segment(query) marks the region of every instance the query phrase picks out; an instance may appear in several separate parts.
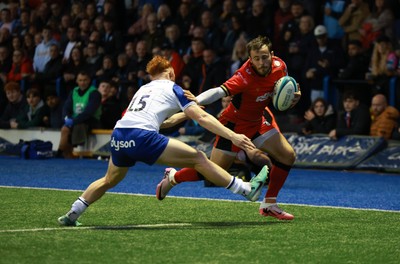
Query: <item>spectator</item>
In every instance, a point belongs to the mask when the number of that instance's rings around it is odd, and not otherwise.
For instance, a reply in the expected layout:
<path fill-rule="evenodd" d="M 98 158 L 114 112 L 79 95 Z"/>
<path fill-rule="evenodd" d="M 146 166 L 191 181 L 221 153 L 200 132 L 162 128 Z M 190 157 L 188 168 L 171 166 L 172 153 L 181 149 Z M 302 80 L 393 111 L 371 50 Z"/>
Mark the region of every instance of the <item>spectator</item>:
<path fill-rule="evenodd" d="M 229 70 L 229 76 L 232 76 L 244 63 L 248 58 L 247 44 L 247 40 L 243 34 L 241 37 L 237 39 L 234 45 L 231 57 L 230 69 Z"/>
<path fill-rule="evenodd" d="M 36 48 L 36 44 L 34 40 L 34 36 L 30 33 L 26 33 L 23 37 L 23 41 L 22 48 L 25 52 L 29 59 L 33 61 L 34 56 Z"/>
<path fill-rule="evenodd" d="M 36 72 L 31 75 L 31 82 L 35 83 L 44 88 L 43 94 L 50 92 L 56 92 L 56 83 L 58 78 L 62 78 L 63 74 L 62 56 L 60 54 L 59 47 L 57 43 L 50 44 L 49 52 L 50 60 L 46 62 L 43 72 Z M 64 96 L 62 93 L 60 96 Z"/>
<path fill-rule="evenodd" d="M 79 36 L 78 32 L 78 28 L 77 28 L 74 26 L 70 25 L 67 30 L 67 38 L 65 42 L 63 43 L 61 43 L 61 49 L 63 53 L 63 62 L 66 63 L 70 60 L 70 57 L 72 49 L 76 47 L 81 47 L 81 43 L 78 37 Z"/>
<path fill-rule="evenodd" d="M 369 135 L 370 130 L 371 120 L 369 109 L 365 105 L 361 104 L 355 93 L 351 91 L 347 91 L 343 97 L 343 104 L 344 112 L 340 113 L 338 117 L 336 125 L 336 129 L 331 130 L 329 133 L 329 137 L 333 139 L 337 139 L 343 136 L 348 135 Z"/>
<path fill-rule="evenodd" d="M 174 24 L 175 24 L 179 27 L 182 38 L 186 40 L 189 38 L 189 32 L 194 20 L 193 15 L 196 13 L 191 12 L 190 8 L 191 8 L 189 3 L 187 2 L 181 2 L 177 11 L 177 14 L 175 15 Z"/>
<path fill-rule="evenodd" d="M 7 81 L 12 81 L 21 82 L 22 80 L 29 79 L 32 74 L 34 73 L 32 65 L 32 61 L 24 54 L 22 50 L 16 50 L 13 52 L 13 56 L 12 61 L 13 61 L 12 66 L 10 71 L 7 75 Z"/>
<path fill-rule="evenodd" d="M 13 32 L 14 29 L 16 24 L 13 20 L 11 16 L 11 12 L 9 8 L 3 8 L 1 11 L 1 18 L 0 25 L 0 29 L 7 28 L 9 32 Z"/>
<path fill-rule="evenodd" d="M 308 53 L 315 44 L 315 37 L 313 34 L 313 30 L 315 26 L 313 18 L 309 15 L 302 15 L 299 20 L 298 28 L 297 32 L 291 39 L 291 41 L 288 46 L 285 46 L 280 49 L 283 53 L 286 58 L 286 63 L 290 71 L 290 75 L 297 80 L 301 82 L 305 64 L 307 57 Z M 310 103 L 303 105 L 304 108 L 300 112 L 302 113 L 309 107 Z M 302 95 L 307 96 L 307 92 Z M 301 101 L 298 106 L 302 105 Z"/>
<path fill-rule="evenodd" d="M 250 11 L 246 17 L 245 23 L 246 27 L 246 33 L 248 34 L 249 40 L 258 36 L 266 36 L 272 34 L 273 26 L 272 27 L 273 19 L 273 9 L 267 5 L 265 1 L 261 0 L 253 0 Z"/>
<path fill-rule="evenodd" d="M 147 20 L 147 28 L 143 34 L 141 39 L 145 41 L 147 43 L 146 48 L 147 46 L 147 52 L 150 53 L 154 47 L 160 47 L 164 41 L 164 31 L 161 29 L 157 27 L 157 15 L 154 13 L 148 15 Z"/>
<path fill-rule="evenodd" d="M 231 55 L 234 49 L 234 46 L 237 40 L 242 37 L 246 38 L 246 34 L 244 30 L 244 22 L 240 20 L 240 16 L 236 15 L 238 14 L 233 14 L 231 17 L 231 27 L 226 34 L 223 43 L 224 53 L 225 51 L 226 56 Z"/>
<path fill-rule="evenodd" d="M 52 34 L 52 29 L 47 26 L 43 28 L 42 33 L 42 42 L 38 45 L 37 45 L 35 50 L 35 54 L 33 58 L 33 67 L 35 72 L 39 73 L 43 73 L 46 63 L 51 59 L 50 52 L 50 48 L 52 44 L 58 44 L 58 42 L 53 39 Z"/>
<path fill-rule="evenodd" d="M 117 98 L 111 91 L 111 83 L 107 81 L 101 81 L 98 87 L 98 90 L 101 95 L 101 110 L 102 108 L 100 120 L 101 124 L 101 128 L 106 129 L 113 129 L 116 123 L 121 117 L 122 112 L 119 100 Z M 112 86 L 118 86 L 115 82 Z"/>
<path fill-rule="evenodd" d="M 19 50 L 23 48 L 22 45 L 22 41 L 20 37 L 15 35 L 13 37 L 12 35 L 12 40 L 11 45 L 12 43 L 11 49 L 12 51 L 17 50 Z"/>
<path fill-rule="evenodd" d="M 365 80 L 365 74 L 368 70 L 369 66 L 369 58 L 363 50 L 361 41 L 357 40 L 353 40 L 348 42 L 347 46 L 347 50 L 348 60 L 347 64 L 339 73 L 338 77 L 343 80 Z"/>
<path fill-rule="evenodd" d="M 60 3 L 54 2 L 55 3 L 51 3 L 50 8 L 50 15 L 49 20 L 53 20 L 57 22 L 58 25 L 61 21 L 63 12 L 61 5 L 60 7 Z"/>
<path fill-rule="evenodd" d="M 68 42 L 68 27 L 69 29 L 72 25 L 71 17 L 67 14 L 63 14 L 62 18 L 61 16 L 61 21 L 58 27 L 58 30 L 60 34 L 60 42 L 62 46 L 66 43 Z"/>
<path fill-rule="evenodd" d="M 40 32 L 45 25 L 46 25 L 48 20 L 50 16 L 50 10 L 48 2 L 42 1 L 41 2 L 37 8 L 31 9 L 32 13 L 31 14 L 31 18 L 32 24 L 36 30 Z"/>
<path fill-rule="evenodd" d="M 372 119 L 370 130 L 370 136 L 378 136 L 382 137 L 387 140 L 391 139 L 393 132 L 399 127 L 398 120 L 399 116 L 399 111 L 395 108 L 388 105 L 385 95 L 381 94 L 377 94 L 372 98 L 371 107 L 371 121 Z"/>
<path fill-rule="evenodd" d="M 169 44 L 170 43 L 164 43 L 161 48 L 162 52 L 162 56 L 168 59 L 175 73 L 175 78 L 177 83 L 180 83 L 182 75 L 183 70 L 185 66 L 185 64 L 182 58 L 177 51 L 174 50 Z"/>
<path fill-rule="evenodd" d="M 91 128 L 100 128 L 101 102 L 101 95 L 94 86 L 91 86 L 91 80 L 89 74 L 83 71 L 81 71 L 77 76 L 76 82 L 79 85 L 71 91 L 64 105 L 63 114 L 65 121 L 61 129 L 61 135 L 57 155 L 59 157 L 70 158 L 74 158 L 73 153 L 73 147 L 84 143 L 87 139 L 87 135 Z"/>
<path fill-rule="evenodd" d="M 70 15 L 72 23 L 72 24 L 74 27 L 78 27 L 81 20 L 84 16 L 85 15 L 85 11 L 83 5 L 83 3 L 79 1 L 73 1 L 70 10 Z"/>
<path fill-rule="evenodd" d="M 119 31 L 115 28 L 113 19 L 110 17 L 106 16 L 103 21 L 104 31 L 103 40 L 102 44 L 104 49 L 104 54 L 107 55 L 111 55 L 115 57 L 116 57 L 116 55 L 123 51 L 123 39 L 120 31 Z"/>
<path fill-rule="evenodd" d="M 338 78 L 341 80 L 346 80 L 350 81 L 357 80 L 361 81 L 365 79 L 366 72 L 368 72 L 369 64 L 369 60 L 370 60 L 365 51 L 363 51 L 361 41 L 357 40 L 350 40 L 347 45 L 347 52 L 348 58 L 347 63 L 344 68 L 339 71 Z M 371 93 L 371 89 L 369 84 L 359 83 L 350 83 L 342 85 L 338 86 L 341 95 L 348 89 L 354 89 L 361 102 L 367 105 L 370 103 Z"/>
<path fill-rule="evenodd" d="M 300 19 L 303 15 L 307 15 L 307 14 L 306 10 L 305 10 L 302 2 L 298 1 L 294 0 L 296 1 L 293 1 L 290 7 L 291 15 L 292 13 L 292 18 L 288 22 L 284 24 L 282 29 L 281 32 L 281 39 L 280 43 L 286 48 L 287 48 L 291 45 L 295 45 L 290 43 L 295 43 L 295 42 L 298 37 L 300 33 L 299 27 Z M 284 53 L 279 55 L 284 59 L 286 59 L 286 54 Z"/>
<path fill-rule="evenodd" d="M 136 44 L 136 50 L 135 48 L 136 53 L 134 59 L 131 64 L 130 67 L 131 72 L 130 72 L 129 76 L 129 80 L 133 82 L 133 84 L 134 82 L 136 87 L 140 87 L 142 84 L 147 82 L 150 80 L 147 74 L 146 73 L 146 67 L 147 63 L 151 60 L 152 57 L 150 53 L 147 52 L 147 45 L 146 41 L 142 40 Z"/>
<path fill-rule="evenodd" d="M 79 38 L 82 42 L 83 47 L 84 46 L 88 46 L 87 45 L 90 40 L 90 37 L 91 33 L 93 30 L 93 26 L 88 18 L 84 17 L 83 17 L 80 22 L 79 27 Z"/>
<path fill-rule="evenodd" d="M 304 68 L 305 70 L 305 78 L 304 82 L 306 87 L 311 91 L 310 98 L 311 102 L 319 97 L 323 97 L 323 80 L 326 76 L 335 77 L 337 76 L 338 72 L 344 65 L 344 54 L 340 46 L 337 46 L 336 43 L 332 43 L 328 40 L 326 27 L 322 25 L 318 25 L 313 32 L 317 42 L 317 45 L 310 48 L 307 57 Z"/>
<path fill-rule="evenodd" d="M 200 75 L 202 70 L 201 66 L 203 62 L 203 52 L 206 46 L 202 38 L 193 38 L 191 41 L 190 53 L 183 56 L 183 59 L 186 65 L 183 71 L 182 80 L 186 79 L 187 83 L 190 83 L 190 91 L 195 95 L 199 95 Z M 188 87 L 184 86 L 188 89 Z"/>
<path fill-rule="evenodd" d="M 370 49 L 374 41 L 381 35 L 388 36 L 391 41 L 393 37 L 394 15 L 389 5 L 389 0 L 374 0 L 375 3 L 369 16 L 362 23 L 360 31 L 362 44 L 364 49 Z"/>
<path fill-rule="evenodd" d="M 222 98 L 221 99 L 221 109 L 219 113 L 218 113 L 216 117 L 219 118 L 220 118 L 223 112 L 228 106 L 232 100 L 232 96 L 226 96 Z"/>
<path fill-rule="evenodd" d="M 327 0 L 325 2 L 323 18 L 324 22 L 323 23 L 327 29 L 328 39 L 330 39 L 339 43 L 342 44 L 344 35 L 344 31 L 342 27 L 339 23 L 339 18 L 342 16 L 346 6 L 347 1 L 349 0 Z"/>
<path fill-rule="evenodd" d="M 224 0 L 222 6 L 222 11 L 218 14 L 217 15 L 219 16 L 217 20 L 218 24 L 218 27 L 221 28 L 223 35 L 226 35 L 228 31 L 232 28 L 232 26 L 231 22 L 232 22 L 231 18 L 234 12 L 234 5 L 233 0 Z"/>
<path fill-rule="evenodd" d="M 382 93 L 388 96 L 388 92 L 389 82 L 390 78 L 396 74 L 397 67 L 398 63 L 398 58 L 395 53 L 389 38 L 385 35 L 381 35 L 376 41 L 374 46 L 370 63 L 371 71 L 371 76 L 374 86 L 372 93 Z M 369 76 L 367 74 L 367 79 Z"/>
<path fill-rule="evenodd" d="M 312 103 L 310 109 L 306 111 L 304 115 L 305 123 L 302 128 L 301 132 L 306 135 L 319 133 L 322 134 L 327 134 L 336 127 L 336 116 L 333 109 L 331 105 L 330 105 L 322 98 L 316 98 Z"/>
<path fill-rule="evenodd" d="M 27 129 L 25 128 L 44 126 L 43 119 L 46 114 L 48 110 L 40 96 L 40 91 L 35 88 L 31 88 L 27 90 L 26 95 L 27 105 L 23 109 L 22 113 L 18 116 L 15 121 L 11 121 L 10 124 L 11 128 L 16 129 Z"/>
<path fill-rule="evenodd" d="M 223 83 L 227 76 L 225 63 L 217 55 L 213 49 L 207 48 L 203 52 L 203 61 L 201 66 L 200 77 L 201 82 L 199 88 L 198 92 L 199 94 L 207 90 L 212 88 L 217 87 Z M 209 113 L 215 116 L 220 112 L 221 108 L 221 100 L 218 100 L 213 103 L 206 106 L 205 110 Z"/>
<path fill-rule="evenodd" d="M 245 0 L 237 0 L 236 3 L 236 13 L 239 17 L 240 15 L 240 20 L 245 21 L 247 15 L 250 10 L 249 3 L 249 1 Z"/>
<path fill-rule="evenodd" d="M 284 46 L 282 42 L 282 37 L 281 39 L 282 32 L 284 25 L 290 21 L 292 18 L 293 20 L 293 15 L 291 11 L 291 1 L 293 0 L 280 0 L 278 1 L 279 5 L 279 8 L 275 11 L 274 16 L 274 22 L 273 39 L 275 54 L 279 56 L 281 56 L 282 50 Z"/>
<path fill-rule="evenodd" d="M 164 43 L 168 43 L 169 46 L 181 56 L 183 56 L 184 53 L 187 49 L 189 45 L 187 41 L 183 38 L 181 37 L 181 33 L 179 28 L 177 24 L 172 24 L 168 26 L 167 26 L 165 30 L 165 34 Z"/>
<path fill-rule="evenodd" d="M 63 102 L 61 98 L 59 97 L 55 91 L 48 91 L 46 95 L 46 104 L 48 108 L 48 112 L 47 113 L 43 118 L 43 122 L 45 126 L 53 129 L 61 129 L 64 123 L 63 114 L 62 112 L 63 108 Z"/>
<path fill-rule="evenodd" d="M 13 46 L 12 45 L 12 35 L 10 33 L 9 29 L 5 27 L 0 29 L 0 45 L 5 45 L 9 47 Z"/>
<path fill-rule="evenodd" d="M 115 75 L 116 69 L 113 58 L 109 55 L 105 55 L 103 58 L 101 67 L 96 73 L 96 82 L 100 83 L 101 82 L 106 80 L 107 81 L 112 80 Z"/>
<path fill-rule="evenodd" d="M 128 65 L 129 61 L 128 60 L 128 56 L 124 53 L 120 53 L 117 58 L 117 63 L 115 72 L 112 81 L 116 82 L 119 86 L 120 93 L 125 94 L 126 94 L 127 87 L 129 86 L 129 69 Z"/>
<path fill-rule="evenodd" d="M 78 73 L 86 69 L 86 66 L 84 58 L 81 49 L 78 47 L 74 47 L 71 51 L 71 55 L 69 60 L 65 65 L 64 63 L 63 72 L 63 83 L 64 83 L 67 94 L 76 86 L 76 79 L 78 75 Z"/>
<path fill-rule="evenodd" d="M 146 4 L 144 4 L 142 8 L 138 10 L 139 14 L 139 19 L 135 22 L 128 28 L 127 33 L 130 38 L 131 41 L 133 41 L 140 38 L 147 28 L 147 16 L 154 12 L 153 6 L 149 3 Z"/>
<path fill-rule="evenodd" d="M 361 40 L 361 35 L 359 30 L 362 23 L 368 16 L 370 13 L 369 5 L 362 0 L 351 0 L 351 2 L 346 8 L 343 14 L 339 19 L 339 24 L 343 29 L 345 33 L 346 42 L 352 40 Z"/>
<path fill-rule="evenodd" d="M 85 54 L 85 59 L 87 68 L 86 69 L 90 75 L 92 79 L 95 78 L 96 72 L 101 68 L 102 62 L 102 57 L 100 54 L 99 55 L 97 42 L 93 41 L 89 41 L 88 45 L 86 46 L 84 54 Z"/>
<path fill-rule="evenodd" d="M 8 82 L 4 87 L 5 92 L 8 102 L 6 107 L 0 118 L 0 128 L 5 128 L 7 129 L 11 128 L 11 123 L 14 122 L 19 115 L 22 114 L 24 109 L 27 104 L 26 100 L 21 92 L 20 85 L 16 82 Z"/>
<path fill-rule="evenodd" d="M 98 15 L 96 7 L 96 3 L 94 2 L 90 2 L 86 4 L 85 13 L 85 17 L 89 19 L 90 23 L 93 25 L 95 20 Z"/>
<path fill-rule="evenodd" d="M 157 12 L 157 28 L 163 32 L 165 31 L 166 27 L 167 27 L 172 24 L 172 18 L 171 11 L 170 7 L 166 4 L 162 4 L 158 7 Z"/>
<path fill-rule="evenodd" d="M 20 16 L 19 23 L 17 23 L 12 33 L 15 35 L 19 36 L 23 36 L 28 33 L 31 27 L 30 17 L 30 13 L 29 10 L 25 9 L 22 9 L 20 12 Z"/>
<path fill-rule="evenodd" d="M 222 47 L 223 41 L 223 35 L 215 20 L 216 18 L 214 17 L 212 12 L 208 10 L 205 10 L 201 15 L 201 19 L 200 26 L 204 28 L 205 30 L 205 34 L 204 39 L 206 46 L 213 49 L 220 56 L 224 54 L 223 45 Z"/>
<path fill-rule="evenodd" d="M 3 87 L 7 81 L 7 75 L 10 70 L 11 70 L 12 64 L 12 56 L 10 56 L 10 51 L 9 47 L 5 46 L 0 46 L 0 71 L 1 87 Z"/>

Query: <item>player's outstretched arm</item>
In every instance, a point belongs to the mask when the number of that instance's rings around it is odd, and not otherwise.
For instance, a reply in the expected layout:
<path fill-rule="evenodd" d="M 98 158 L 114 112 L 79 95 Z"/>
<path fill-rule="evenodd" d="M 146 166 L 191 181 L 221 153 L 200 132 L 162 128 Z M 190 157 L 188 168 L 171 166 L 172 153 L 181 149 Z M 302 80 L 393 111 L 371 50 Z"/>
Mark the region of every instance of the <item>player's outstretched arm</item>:
<path fill-rule="evenodd" d="M 217 119 L 203 110 L 197 105 L 192 105 L 185 109 L 184 113 L 192 119 L 197 121 L 200 125 L 213 133 L 221 136 L 232 141 L 232 143 L 241 148 L 246 150 L 255 148 L 254 144 L 253 144 L 249 138 L 241 134 L 237 134 L 231 130 L 222 125 Z"/>
<path fill-rule="evenodd" d="M 207 90 L 196 97 L 198 105 L 207 105 L 212 103 L 228 95 L 223 88 L 219 87 L 218 87 Z"/>
<path fill-rule="evenodd" d="M 167 119 L 161 124 L 160 128 L 167 128 L 172 127 L 188 119 L 184 112 L 180 112 L 173 115 Z"/>

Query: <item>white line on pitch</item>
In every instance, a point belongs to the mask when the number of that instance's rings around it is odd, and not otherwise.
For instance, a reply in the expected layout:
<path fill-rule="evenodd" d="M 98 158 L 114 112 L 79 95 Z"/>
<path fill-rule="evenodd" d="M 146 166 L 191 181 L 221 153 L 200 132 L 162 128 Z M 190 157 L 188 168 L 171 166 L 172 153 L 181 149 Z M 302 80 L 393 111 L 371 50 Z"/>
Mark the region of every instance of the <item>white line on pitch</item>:
<path fill-rule="evenodd" d="M 28 232 L 52 231 L 67 230 L 113 230 L 136 229 L 156 228 L 169 227 L 183 227 L 192 226 L 192 224 L 188 223 L 170 223 L 168 224 L 142 224 L 136 225 L 114 226 L 90 226 L 68 227 L 64 227 L 44 228 L 22 229 L 0 230 L 0 233 L 7 233 Z"/>

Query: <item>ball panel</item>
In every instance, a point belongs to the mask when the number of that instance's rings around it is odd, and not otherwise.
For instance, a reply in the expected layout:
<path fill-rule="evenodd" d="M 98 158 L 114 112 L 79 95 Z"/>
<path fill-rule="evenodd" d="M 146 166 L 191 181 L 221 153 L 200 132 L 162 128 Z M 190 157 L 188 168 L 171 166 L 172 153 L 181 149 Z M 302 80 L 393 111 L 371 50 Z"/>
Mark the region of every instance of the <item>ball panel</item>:
<path fill-rule="evenodd" d="M 294 93 L 298 91 L 298 88 L 296 82 L 292 77 L 288 76 L 284 76 L 277 81 L 274 88 L 273 105 L 276 109 L 280 111 L 284 111 L 288 109 L 289 108 L 294 97 Z"/>

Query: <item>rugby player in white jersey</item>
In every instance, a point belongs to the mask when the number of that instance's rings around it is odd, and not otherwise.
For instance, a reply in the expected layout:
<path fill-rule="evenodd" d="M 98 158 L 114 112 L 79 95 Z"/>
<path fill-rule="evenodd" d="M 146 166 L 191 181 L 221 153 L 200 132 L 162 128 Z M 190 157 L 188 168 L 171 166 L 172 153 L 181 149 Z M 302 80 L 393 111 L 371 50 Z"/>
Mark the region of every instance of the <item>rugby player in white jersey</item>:
<path fill-rule="evenodd" d="M 70 226 L 76 226 L 81 225 L 77 220 L 87 207 L 103 196 L 106 191 L 115 186 L 125 177 L 130 167 L 134 166 L 137 160 L 151 165 L 155 163 L 179 167 L 190 167 L 195 169 L 215 185 L 225 187 L 234 193 L 242 195 L 250 201 L 257 201 L 263 186 L 267 179 L 268 167 L 264 166 L 263 170 L 249 182 L 245 182 L 228 174 L 225 170 L 209 160 L 204 153 L 176 139 L 168 138 L 163 135 L 159 134 L 160 127 L 168 127 L 174 125 L 188 117 L 195 120 L 202 126 L 212 132 L 232 141 L 236 145 L 242 149 L 250 151 L 256 148 L 247 136 L 236 133 L 225 127 L 214 117 L 203 110 L 193 101 L 186 98 L 181 87 L 174 83 L 175 79 L 175 74 L 168 60 L 156 55 L 148 64 L 146 70 L 150 74 L 152 81 L 139 89 L 132 100 L 124 116 L 117 122 L 111 137 L 111 155 L 107 171 L 105 176 L 93 182 L 73 204 L 69 212 L 58 218 L 59 225 Z M 183 113 L 174 114 L 182 110 Z"/>

